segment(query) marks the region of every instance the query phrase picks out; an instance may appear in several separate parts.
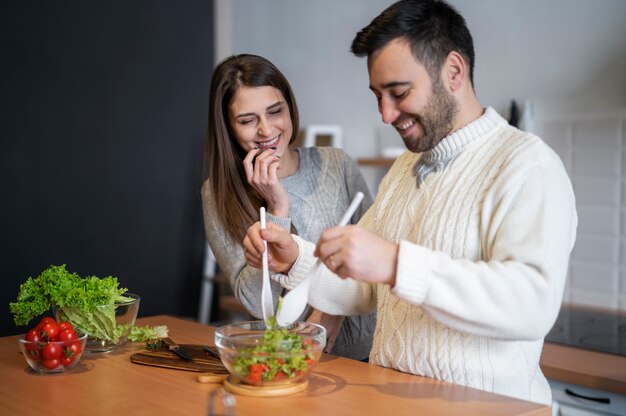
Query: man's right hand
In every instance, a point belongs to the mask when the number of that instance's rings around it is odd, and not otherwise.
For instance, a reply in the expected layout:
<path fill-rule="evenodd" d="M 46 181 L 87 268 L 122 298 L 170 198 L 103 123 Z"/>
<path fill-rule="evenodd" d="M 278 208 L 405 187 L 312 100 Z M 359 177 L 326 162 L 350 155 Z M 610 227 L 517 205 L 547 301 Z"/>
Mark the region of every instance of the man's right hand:
<path fill-rule="evenodd" d="M 327 229 L 322 233 L 318 241 L 314 255 L 318 256 L 331 271 L 343 278 L 349 278 L 370 283 L 385 283 L 394 287 L 395 283 L 396 267 L 398 259 L 399 245 L 384 239 L 372 232 L 357 225 L 350 225 L 343 227 L 335 227 Z"/>
<path fill-rule="evenodd" d="M 264 249 L 263 239 L 267 242 L 268 250 L 268 266 L 271 271 L 280 273 L 287 274 L 291 269 L 299 254 L 299 248 L 289 231 L 273 223 L 268 223 L 266 229 L 262 230 L 258 221 L 248 228 L 248 232 L 243 241 L 244 254 L 249 265 L 260 269 L 262 266 L 262 256 Z"/>

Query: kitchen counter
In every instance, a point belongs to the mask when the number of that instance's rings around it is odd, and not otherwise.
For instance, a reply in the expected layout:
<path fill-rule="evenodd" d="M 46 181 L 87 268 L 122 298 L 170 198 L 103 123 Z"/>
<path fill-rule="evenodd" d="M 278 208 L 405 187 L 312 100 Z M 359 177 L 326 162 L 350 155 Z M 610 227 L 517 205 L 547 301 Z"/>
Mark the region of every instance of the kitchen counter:
<path fill-rule="evenodd" d="M 546 342 L 543 349 L 540 363 L 542 370 L 547 378 L 579 385 L 585 387 L 626 395 L 626 357 L 618 355 L 598 352 Z"/>
<path fill-rule="evenodd" d="M 42 415 L 102 415 L 207 415 L 209 395 L 221 388 L 215 384 L 203 384 L 196 382 L 196 373 L 134 364 L 130 362 L 130 355 L 144 348 L 143 344 L 129 344 L 122 350 L 106 354 L 87 355 L 74 369 L 64 374 L 39 375 L 30 369 L 19 352 L 16 336 L 0 337 L 0 363 L 2 382 L 0 389 L 0 414 Z M 311 375 L 307 389 L 294 395 L 274 398 L 261 398 L 235 395 L 237 415 L 368 415 L 465 415 L 549 416 L 551 412 L 548 407 L 478 390 L 438 381 L 348 359 L 325 355 Z M 169 316 L 162 315 L 137 320 L 139 325 L 168 325 L 170 336 L 179 343 L 213 345 L 213 327 Z"/>

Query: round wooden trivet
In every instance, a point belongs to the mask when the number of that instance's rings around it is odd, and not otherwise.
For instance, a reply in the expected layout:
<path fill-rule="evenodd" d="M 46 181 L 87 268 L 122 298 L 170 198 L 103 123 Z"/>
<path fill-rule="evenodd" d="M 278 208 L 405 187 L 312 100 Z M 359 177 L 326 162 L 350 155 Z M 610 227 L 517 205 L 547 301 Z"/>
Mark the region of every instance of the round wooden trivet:
<path fill-rule="evenodd" d="M 207 372 L 208 373 L 201 373 L 197 374 L 196 378 L 199 383 L 220 383 L 220 384 L 224 382 L 228 375 L 229 374 L 219 374 Z"/>
<path fill-rule="evenodd" d="M 254 386 L 245 384 L 231 375 L 224 381 L 224 387 L 232 393 L 256 397 L 268 397 L 281 396 L 293 394 L 303 391 L 308 387 L 308 380 L 306 379 L 290 384 L 275 386 Z"/>

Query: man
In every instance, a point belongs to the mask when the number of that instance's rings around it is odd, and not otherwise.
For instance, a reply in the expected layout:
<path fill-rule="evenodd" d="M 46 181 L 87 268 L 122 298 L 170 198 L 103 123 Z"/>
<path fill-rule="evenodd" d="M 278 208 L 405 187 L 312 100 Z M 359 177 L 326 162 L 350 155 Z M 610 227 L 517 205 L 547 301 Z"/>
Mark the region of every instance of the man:
<path fill-rule="evenodd" d="M 330 228 L 323 233 L 316 246 L 277 228 L 260 231 L 257 223 L 250 228 L 244 243 L 249 264 L 259 267 L 263 248 L 261 236 L 268 241 L 273 278 L 289 289 L 295 287 L 311 269 L 317 255 L 328 268 L 320 268 L 312 283 L 310 305 L 329 314 L 362 314 L 376 307 L 378 320 L 369 363 L 545 404 L 551 404 L 550 388 L 538 364 L 544 338 L 555 321 L 561 302 L 566 278 L 569 255 L 574 244 L 577 222 L 573 190 L 561 161 L 538 137 L 511 127 L 493 108 L 481 106 L 474 92 L 472 77 L 474 58 L 472 38 L 463 18 L 452 7 L 441 1 L 404 0 L 393 4 L 357 35 L 351 47 L 356 56 L 366 56 L 371 88 L 377 99 L 383 122 L 394 125 L 409 151 L 399 157 L 381 183 L 375 202 L 356 226 Z"/>

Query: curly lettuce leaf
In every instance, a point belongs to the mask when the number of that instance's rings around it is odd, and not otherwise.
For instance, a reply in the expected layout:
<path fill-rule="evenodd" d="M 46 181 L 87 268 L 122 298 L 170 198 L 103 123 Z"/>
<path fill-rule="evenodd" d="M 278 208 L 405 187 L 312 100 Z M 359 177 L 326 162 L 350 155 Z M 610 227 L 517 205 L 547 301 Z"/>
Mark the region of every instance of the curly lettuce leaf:
<path fill-rule="evenodd" d="M 75 273 L 71 273 L 66 270 L 64 265 L 60 266 L 52 266 L 41 273 L 38 277 L 34 279 L 30 277 L 21 285 L 16 302 L 10 304 L 10 310 L 14 316 L 14 320 L 17 325 L 24 325 L 29 324 L 30 320 L 48 310 L 54 304 L 54 300 L 61 299 L 64 297 L 63 293 L 72 289 L 80 278 Z"/>
<path fill-rule="evenodd" d="M 128 339 L 133 342 L 148 342 L 156 339 L 165 338 L 168 336 L 168 329 L 166 325 L 162 325 L 158 326 L 140 326 L 142 327 L 134 326 L 131 330 L 131 332 Z"/>

